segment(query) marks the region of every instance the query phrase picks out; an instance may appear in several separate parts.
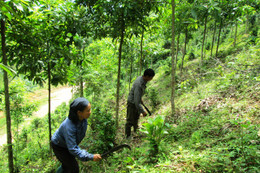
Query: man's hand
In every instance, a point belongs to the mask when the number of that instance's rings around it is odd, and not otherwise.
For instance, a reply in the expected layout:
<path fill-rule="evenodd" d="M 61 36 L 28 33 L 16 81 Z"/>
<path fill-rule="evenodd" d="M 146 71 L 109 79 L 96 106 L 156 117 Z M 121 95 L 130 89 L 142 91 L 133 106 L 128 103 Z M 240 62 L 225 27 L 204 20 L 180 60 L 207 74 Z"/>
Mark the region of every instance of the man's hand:
<path fill-rule="evenodd" d="M 93 162 L 94 161 L 100 161 L 102 158 L 100 154 L 94 154 Z"/>

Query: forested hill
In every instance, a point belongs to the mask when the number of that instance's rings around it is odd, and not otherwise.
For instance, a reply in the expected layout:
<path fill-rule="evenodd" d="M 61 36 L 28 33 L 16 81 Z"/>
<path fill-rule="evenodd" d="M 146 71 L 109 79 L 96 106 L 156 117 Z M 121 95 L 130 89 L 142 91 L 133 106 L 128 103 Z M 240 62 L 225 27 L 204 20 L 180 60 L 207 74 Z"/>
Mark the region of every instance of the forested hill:
<path fill-rule="evenodd" d="M 260 172 L 260 74 L 259 2 L 251 0 L 213 0 L 209 1 L 197 0 L 159 0 L 149 1 L 129 0 L 107 1 L 85 1 L 81 0 L 69 1 L 60 0 L 50 1 L 40 1 L 14 0 L 16 1 L 0 1 L 1 37 L 0 81 L 4 81 L 0 85 L 0 116 L 1 135 L 7 133 L 8 144 L 0 148 L 1 155 L 0 168 L 1 172 L 54 172 L 61 165 L 50 149 L 50 137 L 68 115 L 69 105 L 64 103 L 51 113 L 42 118 L 33 117 L 33 113 L 43 104 L 51 103 L 51 96 L 41 100 L 39 96 L 44 89 L 49 94 L 56 86 L 69 85 L 73 88 L 73 99 L 84 95 L 91 103 L 92 111 L 86 136 L 79 146 L 91 153 L 103 153 L 120 144 L 126 143 L 131 146 L 131 150 L 123 149 L 98 162 L 79 162 L 80 172 L 162 172 Z M 141 117 L 139 121 L 140 130 L 129 140 L 125 140 L 126 100 L 132 84 L 148 67 L 154 69 L 155 75 L 152 81 L 148 82 L 146 92 L 143 98 L 144 103 L 152 113 L 152 116 Z M 25 124 L 28 117 L 33 119 L 31 124 Z"/>

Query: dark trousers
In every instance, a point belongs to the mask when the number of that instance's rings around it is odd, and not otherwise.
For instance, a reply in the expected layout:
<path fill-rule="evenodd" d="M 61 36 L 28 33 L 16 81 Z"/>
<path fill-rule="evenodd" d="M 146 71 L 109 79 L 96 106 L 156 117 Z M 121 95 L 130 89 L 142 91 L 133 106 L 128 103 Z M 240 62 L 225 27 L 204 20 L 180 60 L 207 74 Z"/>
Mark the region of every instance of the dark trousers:
<path fill-rule="evenodd" d="M 135 105 L 131 103 L 127 103 L 127 118 L 125 126 L 125 131 L 126 137 L 129 137 L 131 134 L 131 128 L 133 125 L 134 129 L 135 133 L 138 127 L 138 122 L 140 115 Z"/>
<path fill-rule="evenodd" d="M 70 153 L 67 148 L 65 148 L 58 146 L 51 142 L 52 147 L 55 155 L 57 158 L 62 164 L 62 169 L 64 173 L 79 173 L 79 167 L 77 161 L 73 155 L 71 154 Z"/>

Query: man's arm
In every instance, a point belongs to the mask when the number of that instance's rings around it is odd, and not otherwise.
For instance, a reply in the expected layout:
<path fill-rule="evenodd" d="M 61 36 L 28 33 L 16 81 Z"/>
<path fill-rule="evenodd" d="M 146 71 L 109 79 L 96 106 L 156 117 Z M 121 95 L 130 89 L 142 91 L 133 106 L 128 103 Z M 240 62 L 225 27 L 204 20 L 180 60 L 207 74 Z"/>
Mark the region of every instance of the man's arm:
<path fill-rule="evenodd" d="M 143 113 L 141 114 L 145 115 L 147 114 L 143 108 L 141 104 L 142 102 L 142 97 L 141 99 L 142 95 L 142 91 L 141 87 L 136 87 L 134 91 L 134 103 L 139 113 Z"/>

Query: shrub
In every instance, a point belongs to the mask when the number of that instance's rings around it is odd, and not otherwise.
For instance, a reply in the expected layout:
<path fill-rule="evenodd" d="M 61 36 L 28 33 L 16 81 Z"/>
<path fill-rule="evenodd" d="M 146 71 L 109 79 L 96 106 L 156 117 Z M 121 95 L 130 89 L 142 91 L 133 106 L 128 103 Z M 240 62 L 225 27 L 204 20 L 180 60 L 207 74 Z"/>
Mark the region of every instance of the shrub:
<path fill-rule="evenodd" d="M 104 152 L 110 149 L 114 146 L 114 143 L 116 135 L 115 121 L 111 114 L 106 112 L 106 111 L 101 110 L 99 107 L 95 107 L 97 108 L 92 109 L 92 114 L 90 118 L 89 119 L 89 123 L 92 130 L 91 133 L 91 137 L 89 138 L 93 138 L 93 142 L 95 149 L 94 147 L 95 152 L 103 153 Z"/>

